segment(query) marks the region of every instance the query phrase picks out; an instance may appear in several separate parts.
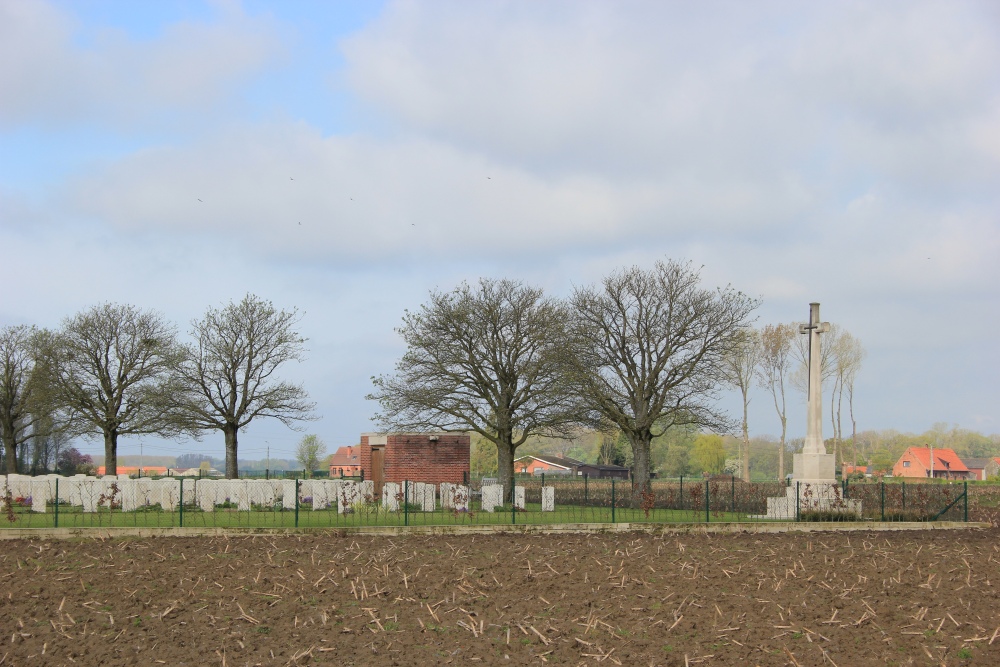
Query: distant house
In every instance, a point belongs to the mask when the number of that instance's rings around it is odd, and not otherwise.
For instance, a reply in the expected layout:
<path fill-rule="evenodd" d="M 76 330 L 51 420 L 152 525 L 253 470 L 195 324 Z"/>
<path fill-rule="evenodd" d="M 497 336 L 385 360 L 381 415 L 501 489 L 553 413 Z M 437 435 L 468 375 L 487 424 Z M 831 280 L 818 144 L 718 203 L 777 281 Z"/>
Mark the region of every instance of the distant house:
<path fill-rule="evenodd" d="M 968 468 L 953 450 L 945 448 L 910 447 L 902 454 L 893 467 L 893 477 L 904 477 L 952 479 L 970 479 L 970 472 Z"/>
<path fill-rule="evenodd" d="M 981 481 L 987 479 L 987 475 L 986 470 L 989 464 L 992 459 L 988 458 L 964 458 L 962 461 L 970 471 L 970 475 L 969 479 Z"/>
<path fill-rule="evenodd" d="M 330 477 L 356 476 L 360 475 L 361 469 L 360 450 L 354 446 L 339 447 L 330 459 Z"/>
<path fill-rule="evenodd" d="M 995 457 L 988 460 L 988 462 L 984 471 L 985 479 L 992 479 L 1000 476 L 1000 457 Z"/>
<path fill-rule="evenodd" d="M 151 476 L 166 476 L 175 474 L 176 469 L 169 469 L 164 466 L 123 466 L 119 465 L 116 468 L 118 475 L 125 475 L 146 477 Z M 105 475 L 106 467 L 102 465 L 97 467 L 97 475 L 101 476 Z"/>
<path fill-rule="evenodd" d="M 853 466 L 844 464 L 842 467 L 842 477 L 846 478 L 851 475 L 857 474 L 861 474 L 866 477 L 870 477 L 874 474 L 872 466 Z"/>
<path fill-rule="evenodd" d="M 590 478 L 605 478 L 628 479 L 631 471 L 625 467 L 614 465 L 591 464 L 566 457 L 544 456 L 524 456 L 515 460 L 515 473 L 539 475 L 543 473 L 550 475 L 586 476 Z"/>

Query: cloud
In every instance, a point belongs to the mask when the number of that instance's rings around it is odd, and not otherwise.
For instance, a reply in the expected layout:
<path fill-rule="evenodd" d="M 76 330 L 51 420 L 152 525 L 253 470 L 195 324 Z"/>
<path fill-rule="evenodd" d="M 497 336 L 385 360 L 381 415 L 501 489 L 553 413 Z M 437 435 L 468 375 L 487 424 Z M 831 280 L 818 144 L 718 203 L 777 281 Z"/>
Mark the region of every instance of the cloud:
<path fill-rule="evenodd" d="M 205 143 L 182 147 L 149 149 L 94 170 L 74 180 L 67 195 L 72 209 L 125 230 L 157 229 L 185 233 L 217 233 L 268 255 L 346 258 L 391 257 L 418 251 L 436 255 L 473 252 L 483 248 L 534 255 L 557 249 L 612 244 L 644 235 L 656 239 L 690 233 L 692 221 L 704 230 L 739 231 L 749 221 L 767 228 L 775 218 L 786 219 L 809 204 L 809 193 L 794 179 L 752 187 L 745 182 L 719 183 L 710 191 L 700 182 L 661 182 L 651 178 L 622 183 L 583 172 L 542 174 L 420 137 L 390 141 L 361 136 L 322 136 L 308 125 L 278 124 L 237 126 Z"/>
<path fill-rule="evenodd" d="M 165 115 L 174 112 L 202 112 L 232 101 L 233 89 L 280 54 L 281 44 L 276 30 L 266 21 L 249 17 L 233 8 L 222 11 L 213 23 L 179 22 L 165 26 L 161 34 L 147 41 L 136 40 L 118 30 L 103 29 L 87 34 L 89 45 L 81 45 L 81 23 L 72 15 L 42 0 L 0 0 L 0 87 L 5 101 L 0 107 L 0 128 L 26 124 L 53 127 L 91 123 L 115 126 L 119 129 L 162 123 Z"/>

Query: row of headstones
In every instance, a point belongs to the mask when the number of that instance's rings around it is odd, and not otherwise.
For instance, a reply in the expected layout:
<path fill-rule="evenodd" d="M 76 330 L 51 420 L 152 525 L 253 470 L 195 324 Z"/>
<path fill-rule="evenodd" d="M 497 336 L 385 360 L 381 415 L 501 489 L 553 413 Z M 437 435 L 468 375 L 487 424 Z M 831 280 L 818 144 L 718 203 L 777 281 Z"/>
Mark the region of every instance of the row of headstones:
<path fill-rule="evenodd" d="M 505 499 L 502 485 L 496 484 L 482 486 L 482 511 L 495 512 L 496 508 L 503 505 Z M 541 511 L 554 511 L 554 487 L 548 486 L 542 486 Z M 514 508 L 521 510 L 525 510 L 525 488 L 521 486 L 514 486 Z"/>
<path fill-rule="evenodd" d="M 6 495 L 8 489 L 14 498 L 30 498 L 33 512 L 45 513 L 47 502 L 56 499 L 56 480 L 60 480 L 59 499 L 71 505 L 82 507 L 85 513 L 98 511 L 99 507 L 117 503 L 122 511 L 134 511 L 142 507 L 159 504 L 164 511 L 175 511 L 180 500 L 182 484 L 185 497 L 191 499 L 205 512 L 213 512 L 218 505 L 233 504 L 241 511 L 249 511 L 253 505 L 273 507 L 280 498 L 283 509 L 294 509 L 296 505 L 295 480 L 226 480 L 177 478 L 161 479 L 132 479 L 125 475 L 98 478 L 82 475 L 70 477 L 9 475 L 0 479 L 0 494 Z M 338 513 L 351 512 L 358 504 L 371 504 L 374 500 L 374 483 L 370 480 L 359 482 L 344 480 L 303 480 L 299 483 L 299 499 L 311 499 L 312 510 L 324 510 L 336 503 Z M 419 482 L 401 483 L 387 482 L 383 485 L 382 506 L 385 511 L 399 511 L 405 487 L 406 503 L 425 512 L 436 511 L 436 485 Z M 440 493 L 442 509 L 468 512 L 471 492 L 468 486 L 441 482 Z M 502 485 L 485 485 L 482 489 L 482 511 L 493 512 L 505 501 Z M 554 511 L 554 487 L 542 487 L 542 511 Z M 514 506 L 522 511 L 525 507 L 525 488 L 515 485 Z"/>
<path fill-rule="evenodd" d="M 45 513 L 47 502 L 56 500 L 57 479 L 59 500 L 72 506 L 80 506 L 85 513 L 96 512 L 101 507 L 115 506 L 126 512 L 157 504 L 167 511 L 175 511 L 180 500 L 182 484 L 185 498 L 207 512 L 215 511 L 217 505 L 235 504 L 238 510 L 249 511 L 252 505 L 272 507 L 280 500 L 284 509 L 294 509 L 296 505 L 295 480 L 225 480 L 176 478 L 162 479 L 131 479 L 127 475 L 96 477 L 81 475 L 66 477 L 56 475 L 38 476 L 9 475 L 0 479 L 0 495 L 6 496 L 9 490 L 12 498 L 30 498 L 32 512 Z M 311 500 L 312 510 L 325 509 L 335 503 L 340 513 L 351 511 L 358 503 L 373 503 L 374 487 L 372 480 L 361 482 L 335 480 L 304 480 L 299 482 L 299 498 Z"/>

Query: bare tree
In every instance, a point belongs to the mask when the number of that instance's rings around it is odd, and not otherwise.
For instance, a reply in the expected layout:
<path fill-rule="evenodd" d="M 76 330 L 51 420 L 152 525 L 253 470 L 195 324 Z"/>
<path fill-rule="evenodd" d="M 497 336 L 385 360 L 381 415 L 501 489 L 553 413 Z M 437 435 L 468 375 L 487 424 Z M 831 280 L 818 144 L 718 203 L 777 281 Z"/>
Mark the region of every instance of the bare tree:
<path fill-rule="evenodd" d="M 224 434 L 226 453 L 226 478 L 238 478 L 238 433 L 256 418 L 274 418 L 293 429 L 299 421 L 314 419 L 314 405 L 301 385 L 280 381 L 274 376 L 277 369 L 286 362 L 304 360 L 304 339 L 293 329 L 299 320 L 297 311 L 278 310 L 269 302 L 249 293 L 240 303 L 230 303 L 221 309 L 209 308 L 202 319 L 192 322 L 191 334 L 195 342 L 184 347 L 183 361 L 178 366 L 177 375 L 183 389 L 178 405 L 182 427 L 196 431 L 221 430 Z"/>
<path fill-rule="evenodd" d="M 132 305 L 104 304 L 83 311 L 65 320 L 60 331 L 42 346 L 46 377 L 57 405 L 71 414 L 70 428 L 73 434 L 103 438 L 105 445 L 105 473 L 111 475 L 117 474 L 117 443 L 120 436 L 154 434 L 168 437 L 177 434 L 178 430 L 170 412 L 171 368 L 176 364 L 178 352 L 174 327 L 155 312 L 141 310 Z"/>
<path fill-rule="evenodd" d="M 728 353 L 723 358 L 722 371 L 729 385 L 740 391 L 743 410 L 741 424 L 741 433 L 740 454 L 743 480 L 750 482 L 750 441 L 748 429 L 748 409 L 750 401 L 749 394 L 761 356 L 761 338 L 759 332 L 749 327 L 739 331 Z"/>
<path fill-rule="evenodd" d="M 33 327 L 21 325 L 0 328 L 0 435 L 5 453 L 6 469 L 7 473 L 17 473 L 20 448 L 24 447 L 32 440 L 45 434 L 44 412 L 39 405 L 44 386 L 40 379 L 40 373 L 35 373 L 39 332 Z"/>
<path fill-rule="evenodd" d="M 836 372 L 838 388 L 837 407 L 837 417 L 838 439 L 840 435 L 841 400 L 845 390 L 847 392 L 848 398 L 849 417 L 851 421 L 852 433 L 852 465 L 857 466 L 857 425 L 854 413 L 854 401 L 853 403 L 855 381 L 866 353 L 860 341 L 848 332 L 844 331 L 837 341 L 836 360 Z"/>
<path fill-rule="evenodd" d="M 512 488 L 514 455 L 517 448 L 533 435 L 569 437 L 578 411 L 562 372 L 565 354 L 564 328 L 567 317 L 565 307 L 555 300 L 544 298 L 542 290 L 511 280 L 481 279 L 475 287 L 464 283 L 452 292 L 431 291 L 429 302 L 415 312 L 407 312 L 398 331 L 408 348 L 396 366 L 395 374 L 373 378 L 376 390 L 366 398 L 379 402 L 382 411 L 373 418 L 384 430 L 397 431 L 433 429 L 474 431 L 497 446 L 498 477 L 507 490 Z"/>
<path fill-rule="evenodd" d="M 700 274 L 687 263 L 657 262 L 651 271 L 635 267 L 608 275 L 599 286 L 576 289 L 571 299 L 574 312 L 572 379 L 590 411 L 589 421 L 595 426 L 608 421 L 626 434 L 633 452 L 633 481 L 638 487 L 645 488 L 649 481 L 651 440 L 677 425 L 692 424 L 717 429 L 728 429 L 731 423 L 713 404 L 724 381 L 723 361 L 737 343 L 739 332 L 749 325 L 758 301 L 728 287 L 711 291 L 700 287 Z M 634 494 L 634 503 L 640 502 L 639 494 Z"/>
<path fill-rule="evenodd" d="M 781 425 L 781 433 L 779 445 L 778 468 L 779 478 L 783 480 L 785 475 L 785 457 L 787 430 L 787 418 L 785 385 L 791 369 L 792 347 L 798 328 L 791 324 L 780 324 L 776 325 L 766 325 L 761 332 L 761 356 L 757 371 L 758 384 L 771 393 Z"/>

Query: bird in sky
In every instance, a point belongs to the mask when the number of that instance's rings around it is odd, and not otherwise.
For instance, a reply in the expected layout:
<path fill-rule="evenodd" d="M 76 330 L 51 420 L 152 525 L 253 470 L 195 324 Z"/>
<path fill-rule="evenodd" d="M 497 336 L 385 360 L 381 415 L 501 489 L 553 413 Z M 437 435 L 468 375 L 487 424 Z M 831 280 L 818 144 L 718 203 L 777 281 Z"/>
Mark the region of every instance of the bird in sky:
<path fill-rule="evenodd" d="M 203 203 L 201 199 L 199 197 L 198 201 Z"/>

